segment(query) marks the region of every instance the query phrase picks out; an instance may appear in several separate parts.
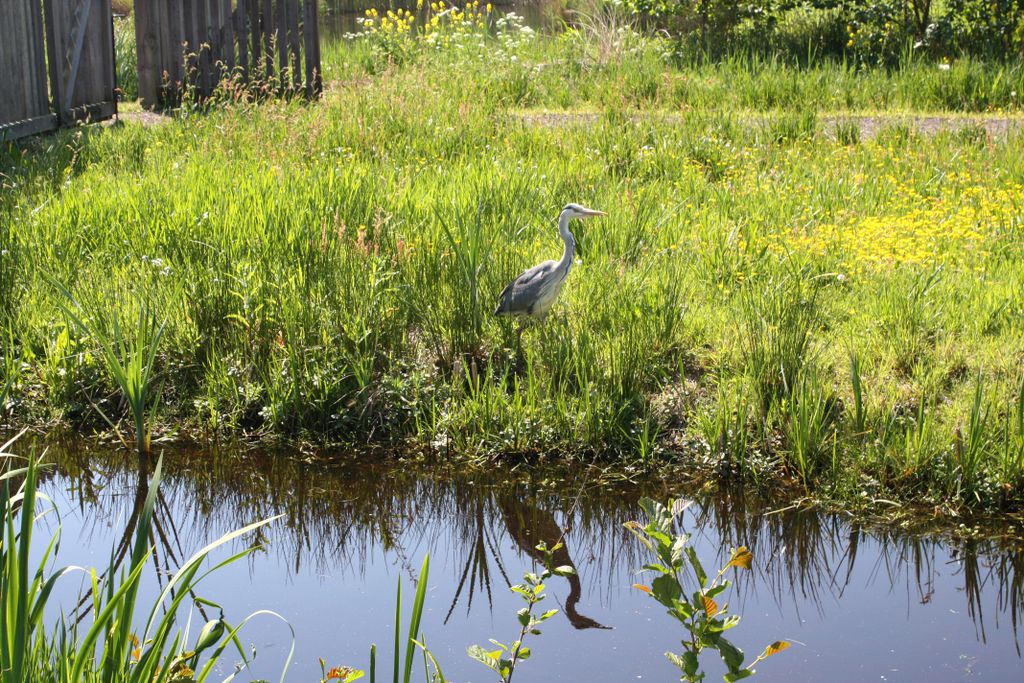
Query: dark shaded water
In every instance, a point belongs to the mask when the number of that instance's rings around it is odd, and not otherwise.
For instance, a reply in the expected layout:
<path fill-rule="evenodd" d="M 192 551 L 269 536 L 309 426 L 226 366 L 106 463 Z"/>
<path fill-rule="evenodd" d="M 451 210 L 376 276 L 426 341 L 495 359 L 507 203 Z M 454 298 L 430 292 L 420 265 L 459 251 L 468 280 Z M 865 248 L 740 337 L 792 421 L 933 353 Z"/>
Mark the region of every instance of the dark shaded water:
<path fill-rule="evenodd" d="M 366 667 L 370 642 L 378 643 L 381 662 L 390 662 L 395 582 L 399 576 L 409 591 L 424 554 L 431 553 L 432 565 L 423 630 L 450 681 L 493 681 L 493 674 L 464 655 L 467 646 L 493 637 L 508 642 L 516 636 L 518 600 L 506 588 L 534 563 L 529 553 L 537 541 L 565 534 L 567 554 L 558 560 L 576 565 L 579 580 L 552 579 L 547 603 L 562 610 L 533 643 L 534 655 L 515 675 L 518 681 L 594 681 L 679 680 L 662 652 L 679 649 L 680 634 L 656 602 L 630 588 L 642 558 L 622 523 L 638 517 L 638 496 L 678 493 L 669 481 L 599 486 L 592 474 L 548 475 L 514 482 L 479 474 L 453 474 L 409 464 L 305 464 L 286 457 L 249 454 L 167 454 L 155 540 L 159 564 L 172 566 L 224 532 L 272 514 L 285 515 L 262 535 L 266 550 L 207 579 L 200 594 L 223 603 L 229 622 L 263 607 L 284 614 L 296 631 L 296 653 L 288 681 L 319 681 L 318 660 Z M 945 541 L 863 529 L 836 515 L 792 511 L 772 512 L 750 498 L 720 496 L 698 500 L 684 514 L 684 523 L 707 566 L 722 560 L 730 546 L 749 545 L 755 556 L 755 571 L 741 574 L 729 604 L 744 618 L 732 637 L 752 658 L 766 644 L 781 637 L 802 643 L 760 665 L 761 681 L 1016 681 L 1022 678 L 1020 619 L 1024 614 L 1024 550 L 1010 541 Z M 63 512 L 60 563 L 105 567 L 146 487 L 137 463 L 122 453 L 57 457 L 58 469 L 47 477 L 44 488 Z M 251 676 L 277 680 L 290 640 L 287 627 L 266 617 L 252 622 L 242 637 L 259 651 Z M 70 605 L 79 586 L 66 581 L 61 601 Z M 147 590 L 155 594 L 157 575 L 148 573 Z M 716 662 L 707 680 L 721 680 Z"/>

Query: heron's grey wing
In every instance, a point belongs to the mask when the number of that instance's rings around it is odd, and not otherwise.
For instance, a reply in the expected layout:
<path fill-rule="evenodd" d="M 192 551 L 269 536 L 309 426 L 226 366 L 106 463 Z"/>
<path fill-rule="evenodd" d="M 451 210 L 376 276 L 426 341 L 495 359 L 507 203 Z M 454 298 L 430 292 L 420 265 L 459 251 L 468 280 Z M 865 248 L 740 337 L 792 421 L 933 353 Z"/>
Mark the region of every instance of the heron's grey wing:
<path fill-rule="evenodd" d="M 557 261 L 546 261 L 525 271 L 514 280 L 501 292 L 498 305 L 495 311 L 495 315 L 507 315 L 530 314 L 534 303 L 539 299 L 544 289 L 556 271 Z"/>

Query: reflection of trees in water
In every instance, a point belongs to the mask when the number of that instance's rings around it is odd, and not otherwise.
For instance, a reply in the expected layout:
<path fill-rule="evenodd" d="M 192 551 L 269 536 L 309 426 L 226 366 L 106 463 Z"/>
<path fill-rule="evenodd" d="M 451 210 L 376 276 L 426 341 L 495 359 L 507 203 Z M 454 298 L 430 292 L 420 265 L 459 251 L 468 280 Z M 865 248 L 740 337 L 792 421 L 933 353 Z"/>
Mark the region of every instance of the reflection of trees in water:
<path fill-rule="evenodd" d="M 271 552 L 286 560 L 294 573 L 309 563 L 319 571 L 346 571 L 361 577 L 371 556 L 381 550 L 393 552 L 409 575 L 414 575 L 414 561 L 431 548 L 446 548 L 452 559 L 452 613 L 463 598 L 468 611 L 475 596 L 485 592 L 489 606 L 496 584 L 501 590 L 518 577 L 523 565 L 508 567 L 501 551 L 511 548 L 525 562 L 538 561 L 534 547 L 541 539 L 551 545 L 562 537 L 566 546 L 555 561 L 575 566 L 580 574 L 569 582 L 564 612 L 576 628 L 601 627 L 580 608 L 628 586 L 640 558 L 622 523 L 640 515 L 637 500 L 642 493 L 665 498 L 662 482 L 620 490 L 584 485 L 570 477 L 549 477 L 544 487 L 489 478 L 482 473 L 457 475 L 416 465 L 375 462 L 310 464 L 273 454 L 232 453 L 230 458 L 207 454 L 176 453 L 167 457 L 154 543 L 164 549 L 161 567 L 173 567 L 183 548 L 193 550 L 223 532 L 278 513 L 285 517 L 272 532 Z M 891 591 L 904 589 L 911 600 L 929 602 L 937 574 L 953 561 L 979 640 L 986 641 L 988 628 L 1010 626 L 1017 640 L 1017 625 L 1024 612 L 1024 550 L 997 540 L 948 540 L 860 526 L 839 515 L 793 510 L 770 512 L 756 497 L 722 493 L 691 507 L 683 520 L 687 530 L 719 549 L 719 562 L 726 560 L 730 546 L 747 545 L 755 555 L 756 571 L 737 574 L 737 598 L 768 591 L 777 603 L 798 610 L 806 602 L 824 615 L 830 600 L 840 599 L 849 586 L 854 567 L 871 562 L 871 580 Z M 60 469 L 69 476 L 86 519 L 133 519 L 146 486 L 120 452 L 117 456 L 58 457 Z"/>

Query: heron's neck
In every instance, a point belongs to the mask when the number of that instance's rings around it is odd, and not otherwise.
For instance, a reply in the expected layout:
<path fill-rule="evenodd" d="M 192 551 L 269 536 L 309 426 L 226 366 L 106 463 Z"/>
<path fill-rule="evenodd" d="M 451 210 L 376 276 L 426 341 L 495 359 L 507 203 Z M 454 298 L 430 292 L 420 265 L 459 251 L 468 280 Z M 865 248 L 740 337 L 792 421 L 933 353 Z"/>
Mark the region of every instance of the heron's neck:
<path fill-rule="evenodd" d="M 559 232 L 565 244 L 563 256 L 558 266 L 567 270 L 572 266 L 575 252 L 575 238 L 569 230 L 569 216 L 563 213 L 559 217 L 558 224 Z"/>

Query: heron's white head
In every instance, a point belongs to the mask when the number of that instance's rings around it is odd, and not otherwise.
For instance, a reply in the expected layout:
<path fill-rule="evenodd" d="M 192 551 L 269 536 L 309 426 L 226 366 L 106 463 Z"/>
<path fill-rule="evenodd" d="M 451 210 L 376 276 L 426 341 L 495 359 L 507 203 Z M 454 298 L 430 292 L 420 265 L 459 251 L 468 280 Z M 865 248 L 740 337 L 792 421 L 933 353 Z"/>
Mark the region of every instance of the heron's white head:
<path fill-rule="evenodd" d="M 575 203 L 569 203 L 562 209 L 561 216 L 567 218 L 588 218 L 607 215 L 605 212 L 588 208 Z"/>
<path fill-rule="evenodd" d="M 569 221 L 574 218 L 589 218 L 606 215 L 606 213 L 598 210 L 590 209 L 574 203 L 570 203 L 565 206 L 560 214 L 558 223 L 560 232 L 563 238 L 567 243 L 567 249 L 573 249 L 583 256 L 583 246 L 577 238 L 569 231 Z"/>

